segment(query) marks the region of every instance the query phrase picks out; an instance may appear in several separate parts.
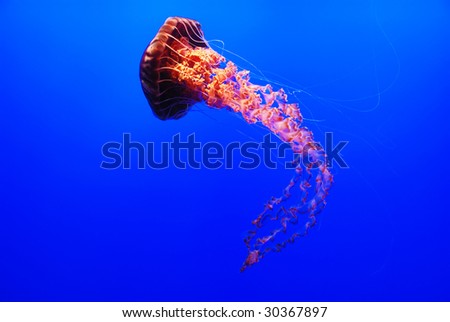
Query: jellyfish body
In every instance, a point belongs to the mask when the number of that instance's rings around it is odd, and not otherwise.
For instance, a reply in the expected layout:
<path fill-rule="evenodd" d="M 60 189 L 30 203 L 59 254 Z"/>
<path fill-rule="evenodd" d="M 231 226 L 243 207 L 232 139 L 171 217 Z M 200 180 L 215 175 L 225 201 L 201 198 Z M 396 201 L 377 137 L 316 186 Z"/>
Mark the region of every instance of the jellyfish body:
<path fill-rule="evenodd" d="M 241 114 L 247 123 L 261 123 L 282 140 L 290 144 L 294 153 L 301 156 L 294 161 L 295 171 L 293 178 L 284 189 L 280 197 L 272 197 L 266 204 L 262 212 L 252 221 L 253 227 L 244 240 L 248 250 L 248 255 L 242 266 L 241 271 L 258 262 L 269 252 L 278 252 L 288 244 L 305 235 L 316 223 L 316 217 L 325 205 L 325 199 L 331 186 L 333 178 L 326 164 L 326 156 L 322 147 L 314 141 L 312 132 L 302 125 L 302 116 L 297 103 L 288 103 L 286 92 L 281 89 L 274 91 L 270 85 L 261 86 L 250 83 L 249 71 L 238 69 L 236 65 L 210 48 L 205 40 L 199 22 L 183 18 L 168 18 L 144 53 L 140 67 L 141 84 L 148 101 L 155 115 L 161 119 L 176 119 L 185 115 L 191 106 L 197 102 L 204 101 L 210 108 L 225 109 Z M 262 228 L 266 222 L 276 223 L 275 228 L 268 232 L 263 232 Z M 301 198 L 288 203 L 294 188 L 299 192 Z M 299 217 L 305 218 L 303 226 L 293 230 L 299 222 Z M 274 243 L 280 234 L 286 236 L 282 242 Z"/>
<path fill-rule="evenodd" d="M 192 48 L 206 48 L 207 44 L 203 36 L 199 23 L 193 20 L 181 18 L 168 18 L 155 37 L 147 48 L 142 57 L 140 67 L 140 73 L 141 85 L 145 95 L 155 115 L 162 120 L 171 119 L 177 119 L 185 115 L 190 107 L 202 99 L 199 95 L 172 77 L 173 72 L 170 66 L 180 62 L 183 59 L 177 52 L 181 47 L 188 46 Z"/>

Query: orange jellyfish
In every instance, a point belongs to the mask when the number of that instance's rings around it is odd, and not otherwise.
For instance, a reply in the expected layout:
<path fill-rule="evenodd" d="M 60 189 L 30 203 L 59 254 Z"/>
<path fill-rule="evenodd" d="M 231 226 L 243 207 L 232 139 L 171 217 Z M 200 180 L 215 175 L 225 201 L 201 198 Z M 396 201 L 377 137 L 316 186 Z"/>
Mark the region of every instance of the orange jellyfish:
<path fill-rule="evenodd" d="M 248 253 L 242 266 L 241 271 L 258 262 L 269 252 L 278 252 L 288 244 L 305 235 L 316 223 L 316 217 L 326 204 L 325 200 L 334 179 L 327 166 L 325 153 L 322 147 L 314 140 L 312 132 L 302 125 L 302 117 L 298 104 L 288 102 L 286 93 L 281 89 L 275 91 L 270 85 L 255 85 L 250 82 L 250 73 L 246 70 L 239 70 L 233 62 L 229 61 L 209 47 L 199 23 L 194 20 L 177 17 L 172 17 L 167 19 L 145 51 L 140 64 L 140 78 L 144 93 L 155 115 L 162 120 L 177 119 L 185 115 L 195 103 L 204 101 L 208 107 L 216 109 L 225 109 L 241 114 L 247 123 L 261 123 L 282 140 L 290 145 L 294 153 L 299 157 L 294 161 L 295 171 L 293 178 L 283 190 L 280 197 L 273 197 L 267 202 L 262 211 L 252 222 L 253 227 L 244 240 Z M 268 232 L 262 229 L 267 221 L 276 227 Z M 296 201 L 291 198 L 295 191 Z M 276 242 L 282 234 L 282 241 Z"/>

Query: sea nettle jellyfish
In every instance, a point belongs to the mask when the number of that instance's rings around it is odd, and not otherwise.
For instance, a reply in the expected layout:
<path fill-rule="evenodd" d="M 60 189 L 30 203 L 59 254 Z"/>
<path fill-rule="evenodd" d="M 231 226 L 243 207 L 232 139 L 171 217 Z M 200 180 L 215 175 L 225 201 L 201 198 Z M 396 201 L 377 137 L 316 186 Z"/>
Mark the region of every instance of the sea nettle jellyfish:
<path fill-rule="evenodd" d="M 294 176 L 278 197 L 273 197 L 268 200 L 262 211 L 252 222 L 253 227 L 244 240 L 248 253 L 242 266 L 241 271 L 258 262 L 269 252 L 278 252 L 288 244 L 307 234 L 316 223 L 316 217 L 325 205 L 325 199 L 331 186 L 333 179 L 326 162 L 326 156 L 322 147 L 314 140 L 312 132 L 302 125 L 302 117 L 298 104 L 288 102 L 287 96 L 283 89 L 275 90 L 269 85 L 264 86 L 251 84 L 248 70 L 239 70 L 233 62 L 229 61 L 209 47 L 198 21 L 184 18 L 175 17 L 167 19 L 145 51 L 140 64 L 140 80 L 145 95 L 155 115 L 161 120 L 178 119 L 184 116 L 195 103 L 203 101 L 209 108 L 224 109 L 240 114 L 247 123 L 261 123 L 283 141 L 290 144 L 295 155 L 300 156 L 294 160 Z M 267 224 L 271 229 L 263 229 Z"/>

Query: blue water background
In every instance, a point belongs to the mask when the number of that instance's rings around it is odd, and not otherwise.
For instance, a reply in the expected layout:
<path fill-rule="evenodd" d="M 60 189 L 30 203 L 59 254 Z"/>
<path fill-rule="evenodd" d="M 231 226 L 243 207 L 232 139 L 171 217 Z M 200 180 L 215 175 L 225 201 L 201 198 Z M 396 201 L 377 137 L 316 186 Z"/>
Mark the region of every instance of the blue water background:
<path fill-rule="evenodd" d="M 448 198 L 448 134 L 450 79 L 450 6 L 448 1 L 216 1 L 17 1 L 1 0 L 0 5 L 0 70 L 1 106 L 0 127 L 2 135 L 0 166 L 0 300 L 17 301 L 432 301 L 450 301 L 450 244 Z M 131 133 L 133 141 L 167 142 L 176 132 L 185 137 L 195 131 L 198 140 L 222 142 L 260 140 L 266 132 L 225 111 L 214 111 L 199 103 L 184 119 L 164 123 L 153 116 L 139 86 L 138 71 L 140 55 L 168 16 L 182 16 L 200 20 L 207 39 L 223 40 L 226 49 L 241 56 L 226 55 L 240 64 L 253 63 L 252 73 L 262 69 L 273 83 L 291 84 L 291 100 L 299 103 L 308 126 L 322 143 L 325 131 L 333 131 L 335 140 L 350 141 L 342 154 L 350 169 L 332 168 L 336 180 L 318 224 L 310 235 L 241 274 L 238 270 L 247 253 L 241 240 L 268 198 L 279 193 L 289 180 L 290 173 L 261 167 L 255 170 L 180 170 L 173 167 L 161 171 L 136 169 L 107 171 L 100 168 L 102 144 L 113 140 L 120 141 L 123 133 Z"/>

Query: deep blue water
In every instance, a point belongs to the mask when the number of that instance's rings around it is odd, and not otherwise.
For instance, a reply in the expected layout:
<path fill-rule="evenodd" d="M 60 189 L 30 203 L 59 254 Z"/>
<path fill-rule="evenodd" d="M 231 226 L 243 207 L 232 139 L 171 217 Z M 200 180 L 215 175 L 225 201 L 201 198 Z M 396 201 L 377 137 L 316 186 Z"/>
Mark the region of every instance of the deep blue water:
<path fill-rule="evenodd" d="M 402 301 L 450 301 L 450 223 L 448 207 L 448 147 L 450 35 L 450 4 L 446 1 L 295 1 L 283 3 L 278 1 L 136 1 L 132 2 L 104 1 L 23 1 L 1 0 L 0 5 L 0 69 L 2 145 L 0 163 L 0 301 Z M 181 120 L 164 122 L 154 117 L 141 91 L 138 74 L 140 55 L 168 16 L 190 17 L 201 22 L 207 40 L 222 39 L 226 49 L 244 58 L 226 55 L 240 64 L 252 63 L 251 71 L 263 70 L 272 81 L 291 85 L 291 101 L 299 102 L 307 125 L 322 143 L 325 132 L 333 132 L 335 141 L 349 141 L 342 153 L 350 168 L 332 168 L 336 180 L 318 224 L 308 236 L 242 273 L 238 271 L 247 253 L 242 238 L 269 197 L 280 192 L 288 181 L 291 173 L 260 167 L 254 170 L 180 170 L 173 167 L 163 170 L 101 170 L 101 146 L 107 141 L 120 141 L 123 133 L 131 133 L 134 141 L 163 143 L 179 132 L 183 138 L 194 132 L 200 141 L 245 142 L 252 138 L 260 139 L 268 132 L 248 124 L 230 112 L 210 110 L 200 103 Z"/>

